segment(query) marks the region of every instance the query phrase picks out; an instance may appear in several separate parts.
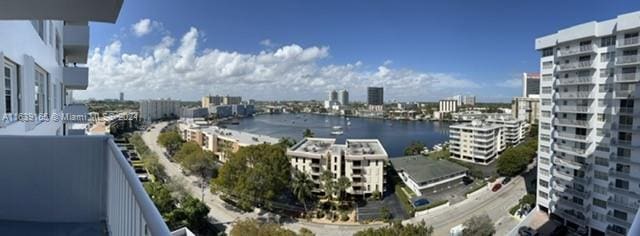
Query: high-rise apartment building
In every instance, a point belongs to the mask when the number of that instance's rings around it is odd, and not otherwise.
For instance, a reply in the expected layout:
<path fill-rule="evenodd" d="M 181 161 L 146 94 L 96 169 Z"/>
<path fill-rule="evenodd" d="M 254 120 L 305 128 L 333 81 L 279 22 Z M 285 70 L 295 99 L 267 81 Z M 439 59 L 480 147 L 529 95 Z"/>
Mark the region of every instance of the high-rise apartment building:
<path fill-rule="evenodd" d="M 379 106 L 384 105 L 384 94 L 383 87 L 368 87 L 367 90 L 367 104 L 370 105 Z"/>
<path fill-rule="evenodd" d="M 242 100 L 243 99 L 239 96 L 229 96 L 227 95 L 222 97 L 222 103 L 225 105 L 236 105 L 241 104 Z"/>
<path fill-rule="evenodd" d="M 210 96 L 206 96 L 202 97 L 201 102 L 201 107 L 204 108 L 209 108 L 210 106 L 214 106 L 221 105 L 223 102 L 223 98 L 220 96 L 214 96 L 208 95 Z"/>
<path fill-rule="evenodd" d="M 474 106 L 476 102 L 476 97 L 474 96 L 464 96 L 463 99 L 463 105 L 470 106 Z"/>
<path fill-rule="evenodd" d="M 449 127 L 450 135 L 450 145 L 449 149 L 451 153 L 451 158 L 482 165 L 488 165 L 498 158 L 499 153 L 503 144 L 503 131 L 500 125 L 484 123 L 479 120 L 475 120 L 470 123 L 465 123 L 456 125 L 452 125 Z"/>
<path fill-rule="evenodd" d="M 124 94 L 125 93 L 121 92 L 119 94 L 119 100 L 120 102 L 124 101 Z"/>
<path fill-rule="evenodd" d="M 343 106 L 347 106 L 349 103 L 349 94 L 347 90 L 340 90 L 338 93 L 338 99 L 339 103 Z"/>
<path fill-rule="evenodd" d="M 141 119 L 145 122 L 151 122 L 162 118 L 166 118 L 175 117 L 179 116 L 182 112 L 180 101 L 168 99 L 164 99 L 154 100 L 149 99 L 147 100 L 141 100 L 139 103 L 139 115 Z"/>
<path fill-rule="evenodd" d="M 439 103 L 439 112 L 442 113 L 452 112 L 456 112 L 458 107 L 458 100 L 446 99 L 444 100 L 440 100 Z"/>
<path fill-rule="evenodd" d="M 69 125 L 67 121 L 49 117 L 51 119 L 2 119 L 0 126 L 0 180 L 0 187 L 4 194 L 0 194 L 0 235 L 171 235 L 164 221 L 121 151 L 110 136 L 84 136 L 68 137 L 60 136 Z M 0 100 L 0 115 L 11 117 L 19 113 L 33 115 L 58 114 L 87 115 L 85 104 L 70 104 L 69 95 L 72 90 L 85 90 L 88 85 L 88 70 L 86 66 L 89 44 L 89 21 L 116 22 L 123 0 L 50 0 L 43 2 L 16 0 L 3 0 L 0 9 L 0 64 L 3 68 L 0 86 L 4 98 Z M 81 111 L 85 114 L 78 114 L 73 112 Z"/>
<path fill-rule="evenodd" d="M 349 194 L 356 195 L 369 195 L 374 192 L 384 193 L 385 164 L 388 160 L 388 156 L 385 150 L 381 144 L 377 139 L 347 139 L 344 144 L 335 144 L 335 139 L 319 138 L 306 138 L 287 150 L 286 154 L 290 159 L 293 169 L 308 173 L 315 184 L 314 192 L 322 192 L 320 175 L 325 171 L 330 171 L 333 175 L 334 181 L 343 176 L 348 178 L 351 182 L 351 186 L 345 191 Z"/>
<path fill-rule="evenodd" d="M 523 73 L 523 82 L 522 80 L 523 88 L 523 97 L 538 97 L 540 93 L 540 74 L 538 73 Z"/>
<path fill-rule="evenodd" d="M 540 99 L 533 97 L 516 97 L 512 99 L 512 113 L 514 118 L 525 121 L 531 124 L 537 124 L 539 119 L 540 111 Z"/>
<path fill-rule="evenodd" d="M 335 90 L 333 90 L 329 92 L 328 100 L 331 101 L 338 101 L 338 92 Z"/>
<path fill-rule="evenodd" d="M 535 39 L 535 48 L 541 52 L 541 89 L 540 93 L 541 105 L 539 132 L 537 207 L 570 228 L 593 235 L 627 235 L 640 205 L 640 105 L 635 105 L 640 97 L 638 86 L 640 79 L 640 11 L 617 16 L 613 19 L 600 22 L 593 21 L 560 30 L 556 33 Z"/>

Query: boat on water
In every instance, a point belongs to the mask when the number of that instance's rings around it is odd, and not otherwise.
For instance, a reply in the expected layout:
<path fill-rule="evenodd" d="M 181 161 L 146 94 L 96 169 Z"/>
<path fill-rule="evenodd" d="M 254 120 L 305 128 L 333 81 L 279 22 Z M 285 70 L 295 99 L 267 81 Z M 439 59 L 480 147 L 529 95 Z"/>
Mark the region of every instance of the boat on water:
<path fill-rule="evenodd" d="M 333 135 L 341 135 L 345 132 L 343 131 L 341 126 L 334 126 L 333 125 L 332 130 L 330 133 Z"/>
<path fill-rule="evenodd" d="M 347 121 L 347 126 L 351 126 L 351 122 L 349 121 Z"/>

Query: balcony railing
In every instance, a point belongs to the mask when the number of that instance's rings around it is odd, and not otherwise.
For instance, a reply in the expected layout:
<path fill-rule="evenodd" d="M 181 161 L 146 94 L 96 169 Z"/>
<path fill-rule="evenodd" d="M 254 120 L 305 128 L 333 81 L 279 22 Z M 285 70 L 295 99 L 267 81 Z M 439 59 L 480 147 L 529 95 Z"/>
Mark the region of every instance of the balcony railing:
<path fill-rule="evenodd" d="M 589 84 L 593 83 L 593 78 L 591 77 L 575 77 L 573 78 L 564 78 L 558 79 L 556 80 L 558 85 L 570 85 L 585 84 Z"/>
<path fill-rule="evenodd" d="M 555 133 L 556 138 L 566 138 L 574 140 L 587 141 L 589 141 L 587 135 L 583 135 L 572 133 L 557 131 Z"/>
<path fill-rule="evenodd" d="M 626 55 L 622 56 L 618 56 L 616 59 L 616 65 L 629 65 L 633 64 L 640 63 L 640 55 Z"/>
<path fill-rule="evenodd" d="M 556 98 L 563 99 L 568 99 L 585 98 L 589 98 L 591 93 L 589 92 L 559 92 L 557 93 L 556 94 Z"/>
<path fill-rule="evenodd" d="M 0 219 L 25 222 L 25 224 L 40 223 L 69 226 L 70 222 L 85 222 L 102 225 L 100 234 L 111 235 L 170 235 L 168 228 L 158 211 L 140 183 L 136 174 L 111 138 L 104 136 L 0 136 L 0 149 L 3 153 L 0 157 L 0 179 L 8 181 L 0 181 L 0 189 L 9 194 L 0 194 Z M 49 232 L 40 232 L 43 236 Z"/>
<path fill-rule="evenodd" d="M 624 38 L 619 41 L 619 47 L 624 47 L 631 46 L 640 45 L 640 37 L 636 36 L 637 37 Z"/>
<path fill-rule="evenodd" d="M 587 53 L 594 53 L 594 47 L 591 45 L 579 45 L 581 46 L 577 46 L 571 47 L 567 49 L 562 49 L 558 51 L 558 56 L 561 57 L 569 56 Z"/>
<path fill-rule="evenodd" d="M 573 146 L 558 144 L 555 145 L 556 149 L 561 151 L 577 153 L 578 154 L 583 155 L 586 153 L 586 149 L 584 148 L 577 147 Z"/>
<path fill-rule="evenodd" d="M 588 113 L 591 111 L 590 106 L 574 105 L 560 105 L 562 106 L 557 106 L 556 111 L 557 112 L 575 112 Z"/>
<path fill-rule="evenodd" d="M 589 121 L 580 120 L 570 119 L 560 119 L 556 118 L 556 124 L 559 125 L 566 125 L 584 127 L 589 127 Z"/>
<path fill-rule="evenodd" d="M 640 73 L 636 73 L 617 73 L 615 78 L 615 82 L 635 82 L 640 81 Z"/>
<path fill-rule="evenodd" d="M 620 89 L 616 89 L 615 91 L 614 89 L 613 96 L 615 98 L 634 98 L 636 93 L 634 89 L 626 89 L 624 90 Z"/>
<path fill-rule="evenodd" d="M 593 63 L 593 61 L 578 61 L 580 62 L 576 62 L 564 64 L 560 64 L 558 68 L 559 71 L 564 71 L 575 70 L 591 68 Z"/>
<path fill-rule="evenodd" d="M 618 108 L 617 109 L 617 113 L 622 114 L 634 114 L 634 108 L 632 107 L 620 107 Z"/>

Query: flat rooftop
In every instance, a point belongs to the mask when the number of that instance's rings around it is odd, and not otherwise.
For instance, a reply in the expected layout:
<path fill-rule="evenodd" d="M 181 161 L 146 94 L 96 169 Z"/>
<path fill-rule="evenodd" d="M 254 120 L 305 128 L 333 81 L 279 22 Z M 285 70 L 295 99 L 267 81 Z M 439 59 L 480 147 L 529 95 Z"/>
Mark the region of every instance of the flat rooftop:
<path fill-rule="evenodd" d="M 218 137 L 223 139 L 232 140 L 239 143 L 241 145 L 247 145 L 245 146 L 253 145 L 257 145 L 265 143 L 270 144 L 275 144 L 280 141 L 276 138 L 264 135 L 256 134 L 234 130 L 221 128 L 216 126 L 212 126 L 201 130 L 206 133 L 214 134 Z"/>
<path fill-rule="evenodd" d="M 306 138 L 301 141 L 292 147 L 291 147 L 290 151 L 297 152 L 302 152 L 318 154 L 322 154 L 327 152 L 335 142 L 335 139 L 325 138 Z"/>
<path fill-rule="evenodd" d="M 376 139 L 349 139 L 346 140 L 347 152 L 348 155 L 387 155 L 387 154 L 380 142 Z"/>
<path fill-rule="evenodd" d="M 449 126 L 451 127 L 449 128 L 458 129 L 464 129 L 483 130 L 491 130 L 496 129 L 501 127 L 500 125 L 487 123 L 485 122 L 480 122 L 475 121 L 468 123 L 463 123 Z"/>
<path fill-rule="evenodd" d="M 445 160 L 440 160 L 420 155 L 415 155 L 413 156 L 407 156 L 391 158 L 389 159 L 396 171 L 403 171 L 413 179 L 417 183 L 425 182 L 446 177 L 457 173 L 467 171 L 467 168 L 452 162 Z"/>

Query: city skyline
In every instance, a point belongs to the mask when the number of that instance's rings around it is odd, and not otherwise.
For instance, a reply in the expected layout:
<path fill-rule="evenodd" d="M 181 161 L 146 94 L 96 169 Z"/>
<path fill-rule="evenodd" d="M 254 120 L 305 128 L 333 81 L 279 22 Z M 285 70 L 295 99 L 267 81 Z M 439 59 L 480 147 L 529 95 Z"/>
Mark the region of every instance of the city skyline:
<path fill-rule="evenodd" d="M 496 17 L 474 10 L 495 7 L 505 4 L 490 3 L 485 6 L 470 7 L 465 5 L 410 3 L 392 7 L 390 3 L 381 3 L 364 6 L 346 3 L 340 11 L 323 14 L 318 13 L 323 9 L 335 9 L 333 2 L 313 5 L 275 4 L 263 7 L 273 13 L 282 13 L 277 17 L 250 8 L 240 15 L 224 12 L 236 12 L 242 7 L 234 3 L 194 3 L 188 14 L 173 14 L 182 11 L 184 7 L 161 2 L 147 3 L 127 1 L 123 6 L 123 15 L 115 25 L 93 24 L 89 59 L 91 83 L 87 91 L 77 92 L 77 98 L 109 98 L 110 90 L 123 90 L 133 100 L 148 98 L 170 97 L 183 100 L 198 100 L 199 96 L 210 93 L 229 93 L 260 100 L 321 100 L 328 89 L 349 89 L 353 101 L 365 101 L 367 86 L 384 86 L 389 100 L 406 101 L 433 101 L 457 94 L 475 94 L 481 102 L 507 102 L 519 93 L 521 73 L 538 70 L 537 53 L 530 45 L 535 38 L 555 32 L 557 25 L 571 25 L 587 21 L 605 19 L 637 9 L 636 3 L 609 4 L 596 2 L 598 13 L 587 9 L 574 12 L 574 17 L 563 17 L 553 13 L 576 7 L 568 4 L 545 10 L 543 15 L 550 19 L 536 19 L 534 12 L 545 4 L 526 3 L 516 9 L 529 7 L 531 11 L 507 11 Z M 512 31 L 508 34 L 499 32 L 517 25 L 528 29 L 522 32 Z M 309 11 L 315 15 L 316 20 L 300 19 L 299 14 Z M 307 35 L 310 29 L 299 27 L 308 22 L 315 33 Z M 371 13 L 345 14 L 362 8 Z M 499 44 L 494 43 L 498 34 L 506 39 Z M 487 58 L 470 57 L 463 59 L 469 52 Z M 348 32 L 353 28 L 358 28 L 358 36 Z M 336 27 L 337 22 L 350 22 L 344 26 Z M 387 16 L 384 22 L 378 18 L 378 14 Z M 253 32 L 245 32 L 242 28 L 251 28 Z M 351 22 L 346 18 L 363 20 Z M 273 92 L 286 89 L 287 93 Z M 418 30 L 425 26 L 430 30 Z M 375 40 L 366 39 L 375 35 Z"/>

